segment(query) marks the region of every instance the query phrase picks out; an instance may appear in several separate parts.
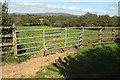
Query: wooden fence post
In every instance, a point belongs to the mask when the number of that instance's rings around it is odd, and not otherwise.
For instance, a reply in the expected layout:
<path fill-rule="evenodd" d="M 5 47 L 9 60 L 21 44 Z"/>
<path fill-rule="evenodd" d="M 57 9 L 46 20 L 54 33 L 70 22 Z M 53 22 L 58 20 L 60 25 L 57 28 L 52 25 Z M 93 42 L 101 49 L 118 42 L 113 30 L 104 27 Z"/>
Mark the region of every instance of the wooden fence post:
<path fill-rule="evenodd" d="M 80 35 L 80 39 L 79 44 L 80 42 L 80 48 L 84 47 L 83 46 L 83 25 L 81 28 Z"/>
<path fill-rule="evenodd" d="M 17 54 L 17 47 L 16 34 L 16 27 L 14 23 L 12 27 L 13 27 L 12 36 L 13 34 L 13 47 L 14 55 L 16 58 Z"/>
<path fill-rule="evenodd" d="M 102 37 L 102 30 L 103 30 L 101 26 L 100 28 L 98 36 L 99 37 L 98 41 L 98 44 L 101 45 L 102 39 L 101 41 Z"/>
<path fill-rule="evenodd" d="M 112 32 L 112 37 L 113 35 L 112 42 L 114 42 L 115 38 L 116 29 L 113 29 Z"/>

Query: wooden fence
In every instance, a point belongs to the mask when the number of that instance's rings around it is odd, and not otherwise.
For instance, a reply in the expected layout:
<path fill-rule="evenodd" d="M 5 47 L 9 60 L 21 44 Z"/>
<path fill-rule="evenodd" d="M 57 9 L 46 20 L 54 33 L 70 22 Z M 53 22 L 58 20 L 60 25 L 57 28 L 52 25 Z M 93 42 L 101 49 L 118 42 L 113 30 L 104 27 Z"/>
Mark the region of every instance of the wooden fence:
<path fill-rule="evenodd" d="M 99 29 L 99 32 L 97 33 L 85 33 L 84 36 L 87 35 L 92 35 L 90 36 L 94 35 L 98 35 L 98 37 L 97 38 L 87 39 L 90 40 L 98 40 L 98 42 L 96 43 L 91 43 L 90 45 L 100 45 L 109 43 L 113 43 L 116 37 L 117 36 L 120 36 L 120 34 L 118 34 L 120 31 L 120 27 L 84 27 L 84 29 L 94 29 L 92 30 L 97 29 Z M 102 37 L 103 34 L 112 34 L 112 36 L 110 37 Z M 112 39 L 112 41 L 106 42 L 102 42 L 102 39 Z M 105 29 L 109 29 L 110 30 L 111 29 L 113 31 L 109 32 L 101 32 Z M 117 35 L 115 34 L 117 33 Z M 86 44 L 88 45 L 90 44 Z"/>
<path fill-rule="evenodd" d="M 9 27 L 0 27 L 1 32 L 3 31 L 1 30 L 12 30 L 12 34 L 10 34 L 10 33 L 5 35 L 1 33 L 1 34 L 0 35 L 1 38 L 12 38 L 12 42 L 5 43 L 4 44 L 1 40 L 0 47 L 7 47 L 12 46 L 12 50 L 8 51 L 10 50 L 6 51 L 2 51 L 1 55 L 2 54 L 12 53 L 14 50 L 15 52 L 14 48 L 15 44 L 14 39 L 15 41 L 15 35 L 16 27 L 13 23 L 13 26 Z"/>
<path fill-rule="evenodd" d="M 109 43 L 113 43 L 115 39 L 116 35 L 116 33 L 119 33 L 120 31 L 120 27 L 83 27 L 83 30 L 88 29 L 97 29 L 100 31 L 97 33 L 83 33 L 83 31 L 79 33 L 80 35 L 80 40 L 79 38 L 80 43 L 80 47 L 83 47 L 85 45 L 100 45 Z M 12 31 L 12 35 L 8 34 L 9 35 L 0 35 L 0 37 L 12 37 L 12 40 L 14 40 L 10 43 L 2 43 L 1 42 L 0 47 L 7 46 L 12 46 L 12 50 L 10 51 L 6 51 L 1 53 L 1 54 L 5 54 L 9 52 L 13 52 L 15 57 L 17 54 L 17 43 L 16 39 L 17 41 L 16 35 L 17 29 L 16 31 L 16 26 L 14 25 L 11 27 L 5 27 L 0 29 L 11 29 Z M 99 40 L 95 43 L 87 44 L 83 44 L 83 43 L 85 39 L 82 38 L 86 35 L 92 35 L 90 36 L 94 35 L 98 35 L 98 37 L 97 38 L 87 39 L 88 40 Z M 112 39 L 112 41 L 108 42 L 102 42 L 102 39 Z M 110 37 L 102 37 L 103 34 L 112 34 L 112 36 Z M 110 32 L 101 32 L 105 29 L 112 29 L 112 31 Z M 45 30 L 43 30 L 43 38 L 44 40 L 45 38 Z M 65 28 L 65 36 L 67 36 L 68 32 L 67 34 L 67 28 Z M 45 52 L 45 45 L 43 46 L 44 48 L 43 52 L 44 50 Z M 43 40 L 43 44 L 45 44 L 45 41 Z M 66 48 L 66 44 L 67 42 L 65 42 L 65 46 Z M 66 41 L 66 37 L 65 37 L 65 41 Z M 20 30 L 23 31 L 25 30 Z M 26 30 L 29 31 L 31 30 Z M 57 29 L 59 29 L 58 27 Z M 60 29 L 62 29 L 61 27 Z M 59 33 L 58 35 L 60 35 Z M 74 35 L 74 32 L 73 33 Z"/>

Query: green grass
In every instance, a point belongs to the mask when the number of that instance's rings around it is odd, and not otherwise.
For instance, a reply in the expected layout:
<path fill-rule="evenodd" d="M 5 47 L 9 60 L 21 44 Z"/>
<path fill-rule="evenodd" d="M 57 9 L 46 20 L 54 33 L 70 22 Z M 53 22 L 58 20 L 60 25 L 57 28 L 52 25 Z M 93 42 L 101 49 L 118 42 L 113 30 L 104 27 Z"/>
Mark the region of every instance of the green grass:
<path fill-rule="evenodd" d="M 47 42 L 45 44 L 47 45 L 59 43 L 63 42 L 63 44 L 58 45 L 48 46 L 49 50 L 51 48 L 63 47 L 66 45 L 64 44 L 65 40 L 64 39 L 62 40 L 56 40 L 51 42 L 51 41 L 47 41 L 47 40 L 59 39 L 64 38 L 65 38 L 65 35 L 61 35 L 63 36 L 53 37 L 47 37 L 45 38 L 46 40 Z M 40 34 L 44 31 L 30 31 L 26 32 L 21 32 L 17 33 L 17 37 L 19 38 L 30 37 L 41 36 L 44 34 Z M 21 26 L 16 28 L 18 29 L 16 30 L 27 30 L 42 29 L 46 29 L 57 28 L 59 27 L 55 27 L 39 26 Z M 94 42 L 98 42 L 98 40 L 91 40 L 89 41 L 88 39 L 98 38 L 98 35 L 84 35 L 83 38 L 83 43 L 85 44 L 89 42 L 92 43 Z M 32 38 L 34 39 L 30 39 L 18 40 L 18 43 L 26 43 L 31 42 L 43 41 L 43 38 Z M 19 49 L 24 48 L 34 47 L 39 46 L 43 46 L 43 43 L 42 42 L 40 43 L 28 44 L 20 46 L 18 46 Z M 22 53 L 27 53 L 37 51 L 43 50 L 43 47 L 39 48 L 31 49 L 28 50 L 17 52 L 21 54 Z M 69 33 L 73 33 L 80 32 L 80 30 L 78 29 L 67 29 L 67 32 Z M 85 28 L 84 33 L 97 33 L 100 31 L 98 30 L 86 30 Z M 65 30 L 47 30 L 46 32 L 60 31 L 62 33 L 60 34 L 65 34 Z M 73 37 L 80 36 L 80 34 L 69 34 L 68 33 L 67 37 Z M 71 39 L 67 39 L 67 42 L 73 41 L 78 40 L 80 39 L 78 38 L 73 38 Z M 112 34 L 105 34 L 103 35 L 101 36 L 103 37 L 112 37 Z M 73 44 L 79 44 L 79 41 L 76 42 L 68 43 L 67 44 L 67 46 L 69 46 Z M 104 39 L 101 41 L 110 41 L 113 39 Z M 51 35 L 59 35 L 57 34 L 45 34 L 46 36 Z M 112 30 L 103 30 L 103 32 L 109 32 Z"/>
<path fill-rule="evenodd" d="M 120 71 L 119 73 L 120 66 L 119 68 L 120 64 L 120 55 L 119 53 L 120 49 L 117 44 L 113 43 L 115 44 L 111 44 L 102 46 L 96 46 L 87 48 L 77 49 L 78 54 L 70 53 L 63 55 L 66 56 L 62 59 L 59 59 L 58 61 L 54 63 L 50 63 L 50 65 L 49 66 L 41 67 L 40 68 L 40 69 L 36 74 L 35 78 L 64 78 L 62 79 L 71 78 L 115 78 L 120 76 Z"/>
<path fill-rule="evenodd" d="M 42 34 L 42 31 L 32 31 L 30 32 L 21 32 L 16 35 L 20 38 L 27 37 L 39 36 L 42 36 L 41 32 Z M 50 38 L 47 37 L 46 39 L 47 43 L 46 41 L 46 45 L 50 45 L 48 43 L 50 42 L 50 44 L 54 44 L 66 41 L 64 40 L 56 40 L 51 42 L 52 41 L 47 41 L 48 40 L 53 40 L 54 38 L 58 39 L 65 38 L 65 36 L 63 35 L 64 36 L 54 37 L 48 37 Z M 44 26 L 40 27 L 42 26 L 33 26 L 29 28 L 28 26 L 26 27 L 18 27 L 17 30 L 23 30 L 38 29 L 45 29 L 48 28 L 46 29 L 54 28 L 52 27 L 48 27 Z M 28 39 L 22 40 L 18 40 L 20 44 L 21 43 L 34 42 L 40 41 L 44 41 L 43 40 L 42 38 L 35 38 L 33 39 Z M 37 43 L 35 44 L 31 44 L 23 45 L 22 47 L 24 48 L 33 47 L 39 46 L 43 46 L 43 43 Z M 25 53 L 36 51 L 42 50 L 43 48 L 42 47 L 40 48 L 32 49 L 24 51 L 27 52 Z M 61 31 L 62 35 L 63 34 L 65 34 L 65 30 L 47 30 L 46 32 Z M 57 45 L 58 46 L 54 45 L 48 48 L 64 47 L 62 46 L 64 46 L 64 42 L 63 44 Z M 69 37 L 78 36 L 79 36 L 79 34 L 77 35 L 68 35 Z M 77 38 L 69 40 L 68 38 L 68 42 L 69 41 L 73 40 L 74 42 L 75 39 L 78 40 L 80 38 Z M 68 29 L 68 33 L 71 33 L 73 29 L 72 30 Z M 78 32 L 80 30 L 74 29 L 75 32 Z M 56 34 L 49 34 L 52 35 L 58 35 Z M 18 48 L 22 48 L 21 47 L 20 45 L 20 47 L 18 45 Z M 57 27 L 53 27 L 55 28 L 57 28 Z M 48 35 L 47 33 L 46 36 Z M 77 43 L 78 45 L 78 42 Z"/>
<path fill-rule="evenodd" d="M 98 35 L 84 35 L 83 40 L 85 40 L 84 43 L 92 42 L 90 43 L 94 42 L 92 43 L 98 42 L 98 40 L 94 40 L 88 41 L 87 39 L 99 38 L 98 37 Z M 84 33 L 99 33 L 99 30 L 84 30 Z M 102 34 L 102 37 L 112 37 L 112 34 Z M 102 39 L 103 43 L 105 41 L 111 41 L 113 39 Z M 104 30 L 101 32 L 112 32 L 112 30 Z M 86 40 L 87 40 L 87 41 L 86 42 Z"/>
<path fill-rule="evenodd" d="M 4 64 L 7 63 L 20 63 L 30 59 L 28 55 L 20 56 L 22 57 L 16 57 L 15 59 L 14 55 L 10 54 L 5 54 L 7 55 L 2 56 L 2 61 Z"/>
<path fill-rule="evenodd" d="M 40 69 L 37 73 L 36 71 L 37 76 L 36 74 L 35 78 L 63 78 L 65 77 L 61 75 L 57 72 L 50 70 L 47 69 L 49 68 L 53 68 L 58 69 L 56 68 L 51 64 L 50 66 L 40 67 Z"/>
<path fill-rule="evenodd" d="M 21 75 L 21 77 L 25 77 L 25 75 Z"/>

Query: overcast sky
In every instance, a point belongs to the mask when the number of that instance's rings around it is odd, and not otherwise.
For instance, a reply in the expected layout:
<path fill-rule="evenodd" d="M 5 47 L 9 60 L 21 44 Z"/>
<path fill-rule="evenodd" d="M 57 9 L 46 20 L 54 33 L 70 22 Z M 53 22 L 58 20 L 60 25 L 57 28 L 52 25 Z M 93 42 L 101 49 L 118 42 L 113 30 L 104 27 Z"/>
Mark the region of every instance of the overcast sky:
<path fill-rule="evenodd" d="M 100 15 L 104 15 L 107 14 L 111 16 L 117 16 L 118 14 L 118 1 L 120 0 L 101 0 L 101 2 L 99 1 L 98 3 L 98 0 L 10 0 L 9 5 L 9 12 L 12 13 L 49 13 L 47 12 L 51 13 L 52 12 L 57 13 L 59 12 L 64 13 L 68 13 L 76 15 L 82 15 L 88 12 L 93 13 Z"/>

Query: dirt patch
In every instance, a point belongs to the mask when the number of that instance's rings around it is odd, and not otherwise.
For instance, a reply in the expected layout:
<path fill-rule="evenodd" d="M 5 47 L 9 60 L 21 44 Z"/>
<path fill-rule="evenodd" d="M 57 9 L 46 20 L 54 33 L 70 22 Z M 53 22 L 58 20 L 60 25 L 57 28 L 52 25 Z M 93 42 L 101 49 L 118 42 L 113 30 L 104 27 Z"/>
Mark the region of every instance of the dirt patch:
<path fill-rule="evenodd" d="M 33 58 L 27 61 L 23 62 L 20 64 L 7 64 L 2 67 L 2 78 L 20 78 L 24 76 L 24 78 L 30 78 L 30 76 L 35 76 L 36 72 L 40 69 L 40 66 L 44 66 L 49 65 L 50 62 L 54 62 L 57 58 L 58 60 L 58 57 L 61 57 L 65 54 L 69 52 L 70 53 L 74 53 L 74 49 L 67 51 L 66 52 L 57 54 L 49 55 L 45 57 L 41 57 Z"/>

